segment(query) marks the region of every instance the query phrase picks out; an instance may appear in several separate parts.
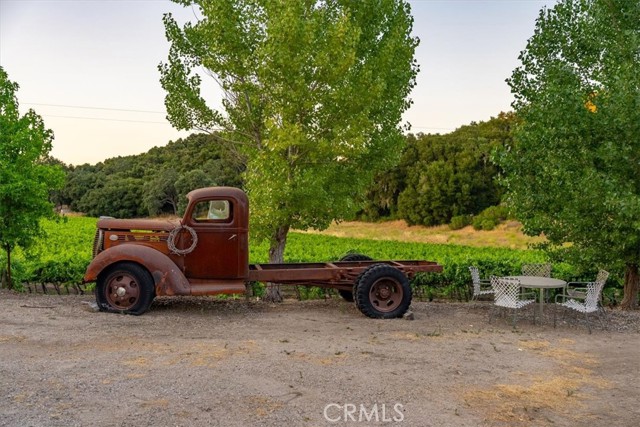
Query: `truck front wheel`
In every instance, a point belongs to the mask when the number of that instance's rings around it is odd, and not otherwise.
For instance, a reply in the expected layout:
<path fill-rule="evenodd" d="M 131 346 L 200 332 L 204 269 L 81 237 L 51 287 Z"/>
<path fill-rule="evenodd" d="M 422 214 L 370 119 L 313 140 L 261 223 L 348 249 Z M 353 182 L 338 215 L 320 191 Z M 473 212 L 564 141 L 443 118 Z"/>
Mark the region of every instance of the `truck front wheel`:
<path fill-rule="evenodd" d="M 373 318 L 395 318 L 403 316 L 410 306 L 412 298 L 412 292 L 407 278 L 403 272 L 392 266 L 385 264 L 375 264 L 362 273 L 355 287 L 355 294 L 356 304 L 360 311 L 367 316 Z"/>
<path fill-rule="evenodd" d="M 140 315 L 147 311 L 155 295 L 153 280 L 148 271 L 139 265 L 131 263 L 120 263 L 108 268 L 108 269 L 99 275 L 96 288 L 96 299 L 99 309 L 102 311 Z"/>

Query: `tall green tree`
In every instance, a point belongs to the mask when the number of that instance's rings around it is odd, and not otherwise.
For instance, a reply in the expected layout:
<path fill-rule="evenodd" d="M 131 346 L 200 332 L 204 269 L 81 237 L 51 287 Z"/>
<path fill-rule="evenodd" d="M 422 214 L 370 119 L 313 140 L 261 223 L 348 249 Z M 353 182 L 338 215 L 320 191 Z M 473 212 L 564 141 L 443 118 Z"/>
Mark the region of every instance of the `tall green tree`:
<path fill-rule="evenodd" d="M 12 287 L 11 266 L 11 253 L 16 246 L 25 248 L 31 245 L 33 241 L 41 232 L 39 221 L 41 217 L 53 216 L 53 205 L 49 200 L 50 191 L 60 189 L 65 175 L 59 166 L 49 165 L 47 156 L 52 146 L 53 134 L 51 130 L 46 129 L 42 118 L 32 110 L 21 116 L 16 93 L 19 87 L 17 83 L 10 81 L 6 72 L 0 66 L 0 247 L 5 251 L 7 258 L 6 272 L 9 286 Z"/>
<path fill-rule="evenodd" d="M 401 0 L 178 0 L 180 4 L 195 7 L 199 20 L 181 25 L 168 13 L 164 18 L 167 37 L 171 45 L 168 62 L 160 65 L 161 82 L 167 93 L 165 102 L 170 122 L 178 129 L 219 130 L 229 144 L 246 163 L 244 182 L 252 202 L 252 230 L 254 239 L 270 239 L 270 262 L 282 262 L 289 229 L 326 228 L 332 220 L 344 218 L 357 210 L 356 202 L 371 181 L 374 174 L 399 155 L 403 139 L 400 127 L 401 115 L 410 105 L 408 96 L 419 70 L 413 55 L 419 40 L 411 36 L 413 21 L 408 3 Z M 201 79 L 198 70 L 213 78 L 221 87 L 223 95 L 219 108 L 208 105 L 201 91 Z M 268 298 L 278 299 L 277 294 L 269 293 Z"/>
<path fill-rule="evenodd" d="M 143 184 L 143 204 L 148 210 L 150 216 L 155 216 L 164 211 L 168 206 L 171 213 L 175 215 L 178 211 L 178 192 L 176 191 L 175 184 L 178 178 L 178 174 L 176 170 L 170 167 L 166 167 L 159 170 L 148 180 Z"/>
<path fill-rule="evenodd" d="M 640 255 L 640 3 L 636 0 L 563 0 L 551 9 L 543 9 L 537 19 L 535 31 L 520 56 L 521 65 L 515 69 L 508 82 L 515 97 L 514 107 L 519 120 L 515 133 L 515 142 L 501 155 L 500 162 L 505 171 L 508 200 L 527 233 L 533 235 L 544 233 L 552 246 L 557 248 L 568 242 L 572 244 L 564 252 L 572 261 L 591 268 L 602 267 L 625 270 L 625 286 L 622 307 L 637 308 Z"/>
<path fill-rule="evenodd" d="M 179 214 L 183 214 L 187 207 L 187 200 L 186 195 L 191 191 L 200 188 L 217 185 L 217 183 L 201 169 L 194 169 L 183 174 L 175 181 L 175 189 L 179 196 L 177 208 Z"/>

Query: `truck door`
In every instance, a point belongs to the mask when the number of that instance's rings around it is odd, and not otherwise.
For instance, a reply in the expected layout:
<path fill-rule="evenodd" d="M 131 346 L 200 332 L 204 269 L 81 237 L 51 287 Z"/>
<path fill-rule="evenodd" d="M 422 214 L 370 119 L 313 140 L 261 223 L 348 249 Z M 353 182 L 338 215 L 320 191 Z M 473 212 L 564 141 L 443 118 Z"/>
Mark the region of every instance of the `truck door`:
<path fill-rule="evenodd" d="M 248 252 L 248 230 L 242 223 L 238 205 L 233 198 L 218 197 L 214 199 L 200 200 L 194 203 L 190 208 L 185 219 L 187 224 L 194 229 L 198 237 L 198 242 L 193 251 L 185 256 L 185 274 L 187 278 L 192 279 L 214 280 L 219 279 L 237 279 L 246 277 L 247 256 Z"/>

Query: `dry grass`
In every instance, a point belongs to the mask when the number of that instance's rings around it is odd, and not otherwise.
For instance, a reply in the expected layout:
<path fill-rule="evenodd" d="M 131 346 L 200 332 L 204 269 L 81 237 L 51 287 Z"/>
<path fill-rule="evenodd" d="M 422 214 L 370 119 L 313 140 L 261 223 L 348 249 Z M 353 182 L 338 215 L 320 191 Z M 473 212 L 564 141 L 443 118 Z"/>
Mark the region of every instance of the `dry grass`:
<path fill-rule="evenodd" d="M 497 384 L 487 389 L 476 389 L 465 391 L 463 395 L 464 400 L 471 408 L 485 412 L 487 425 L 508 426 L 545 426 L 554 424 L 552 414 L 570 420 L 577 425 L 585 423 L 588 417 L 581 409 L 586 406 L 585 402 L 590 399 L 592 390 L 612 387 L 609 382 L 600 377 L 594 376 L 593 371 L 581 365 L 594 366 L 597 362 L 565 347 L 568 343 L 564 339 L 553 345 L 548 341 L 521 341 L 518 346 L 525 351 L 531 351 L 554 360 L 558 365 L 558 369 L 535 376 L 529 375 L 522 378 L 522 373 L 518 375 L 520 379 L 514 378 L 513 383 Z"/>
<path fill-rule="evenodd" d="M 416 226 L 409 226 L 403 221 L 397 220 L 376 223 L 356 222 L 344 222 L 332 224 L 328 229 L 321 232 L 315 231 L 309 231 L 313 233 L 323 234 L 341 237 L 358 238 L 376 240 L 388 240 L 423 243 L 455 244 L 479 247 L 504 247 L 514 249 L 526 249 L 532 244 L 541 242 L 544 238 L 525 236 L 522 232 L 522 227 L 520 223 L 513 221 L 501 224 L 495 230 L 483 231 L 474 230 L 471 225 L 459 230 L 452 230 L 446 225 L 432 227 Z"/>

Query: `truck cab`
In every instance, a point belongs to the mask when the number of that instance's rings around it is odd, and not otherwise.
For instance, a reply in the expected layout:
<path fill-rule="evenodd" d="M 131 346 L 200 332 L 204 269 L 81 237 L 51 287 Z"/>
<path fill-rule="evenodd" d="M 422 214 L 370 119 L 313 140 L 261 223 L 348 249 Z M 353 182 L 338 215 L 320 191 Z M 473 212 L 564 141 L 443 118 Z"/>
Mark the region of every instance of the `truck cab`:
<path fill-rule="evenodd" d="M 221 187 L 196 190 L 188 194 L 189 204 L 181 224 L 195 231 L 198 241 L 191 252 L 184 254 L 184 273 L 187 278 L 203 280 L 216 279 L 230 280 L 239 279 L 245 280 L 248 276 L 248 201 L 245 193 L 238 189 Z M 190 240 L 185 233 L 181 233 L 181 239 Z"/>
<path fill-rule="evenodd" d="M 98 221 L 93 253 L 94 257 L 85 274 L 84 282 L 96 282 L 96 292 L 98 303 L 101 309 L 139 314 L 145 312 L 154 296 L 171 295 L 197 295 L 244 292 L 249 272 L 248 259 L 248 200 L 246 194 L 240 189 L 228 187 L 211 187 L 192 191 L 187 195 L 188 205 L 183 218 L 179 220 L 163 220 L 102 218 Z"/>

